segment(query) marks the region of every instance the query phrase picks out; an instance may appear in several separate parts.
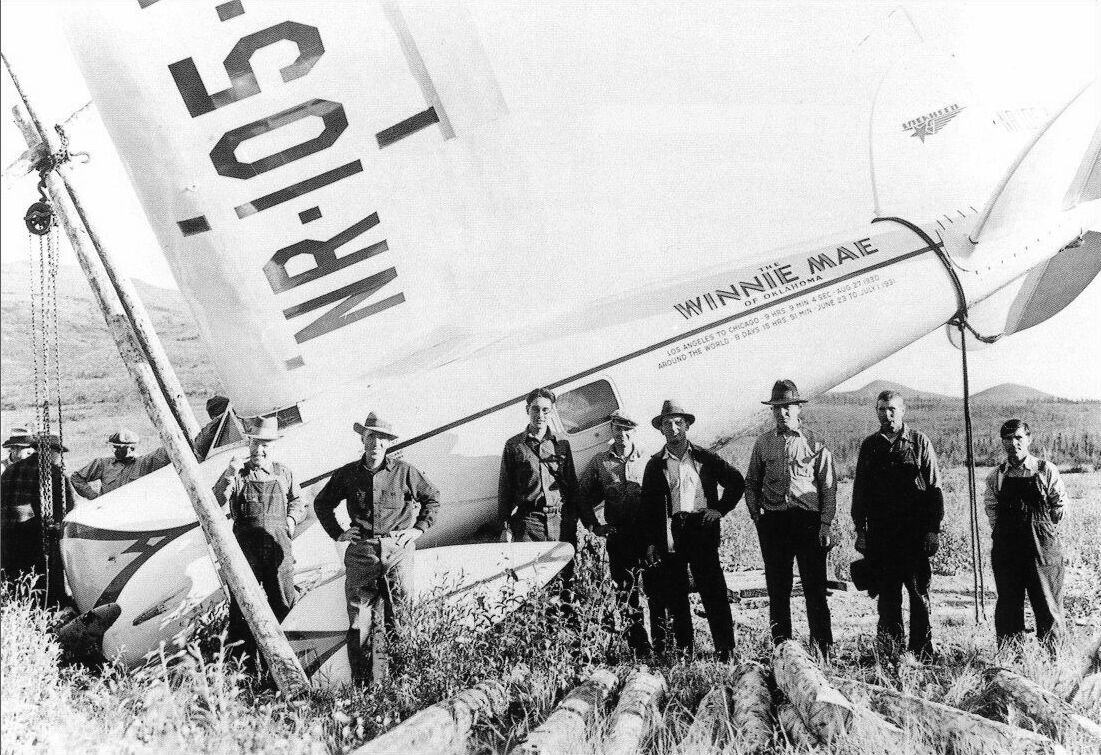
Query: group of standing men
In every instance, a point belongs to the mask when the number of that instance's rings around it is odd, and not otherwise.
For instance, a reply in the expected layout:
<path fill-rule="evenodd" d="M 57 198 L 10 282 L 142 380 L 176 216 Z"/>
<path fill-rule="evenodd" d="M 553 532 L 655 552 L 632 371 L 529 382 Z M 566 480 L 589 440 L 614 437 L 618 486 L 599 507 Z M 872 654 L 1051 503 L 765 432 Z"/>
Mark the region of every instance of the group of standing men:
<path fill-rule="evenodd" d="M 610 571 L 629 619 L 627 642 L 640 657 L 667 649 L 670 627 L 677 649 L 690 652 L 694 643 L 689 597 L 691 574 L 706 614 L 718 659 L 728 658 L 736 640 L 719 553 L 721 520 L 744 494 L 758 536 L 764 563 L 772 642 L 792 638 L 790 601 L 796 564 L 804 592 L 811 642 L 827 657 L 834 641 L 827 595 L 827 557 L 836 510 L 836 476 L 830 451 L 799 421 L 803 400 L 792 380 L 779 380 L 765 404 L 771 406 L 776 426 L 756 438 L 745 477 L 719 456 L 687 440 L 696 416 L 669 400 L 651 423 L 666 439 L 662 450 L 647 458 L 633 439 L 638 424 L 618 411 L 609 416 L 613 437 L 609 448 L 595 457 L 577 480 L 567 440 L 556 438 L 547 421 L 556 401 L 551 391 L 535 390 L 527 397 L 529 427 L 506 443 L 500 475 L 500 520 L 505 539 L 575 541 L 578 520 L 606 539 Z M 906 648 L 924 659 L 934 652 L 930 615 L 931 561 L 939 549 L 944 502 L 936 453 L 928 437 L 905 423 L 906 403 L 899 393 L 885 390 L 875 400 L 880 429 L 862 441 L 856 468 L 851 511 L 866 589 L 878 600 L 878 637 L 888 648 Z M 1065 493 L 1055 466 L 1028 455 L 1029 427 L 1015 419 L 1000 428 L 1008 459 L 989 475 L 985 505 L 993 526 L 993 567 L 999 595 L 994 627 L 1000 644 L 1024 632 L 1023 603 L 1026 593 L 1033 604 L 1039 638 L 1050 646 L 1061 623 L 1062 564 L 1056 529 Z M 902 589 L 909 593 L 909 637 L 907 642 L 902 610 Z M 650 617 L 649 635 L 643 621 L 641 594 L 646 596 Z M 602 503 L 606 525 L 593 512 Z"/>

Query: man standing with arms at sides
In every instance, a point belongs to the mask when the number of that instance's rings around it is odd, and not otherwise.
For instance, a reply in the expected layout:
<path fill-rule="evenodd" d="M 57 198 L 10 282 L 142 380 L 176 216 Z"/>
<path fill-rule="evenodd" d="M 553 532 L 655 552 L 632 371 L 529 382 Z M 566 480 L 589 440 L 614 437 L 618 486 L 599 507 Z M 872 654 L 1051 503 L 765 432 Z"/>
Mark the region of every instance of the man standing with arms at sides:
<path fill-rule="evenodd" d="M 828 449 L 809 432 L 800 428 L 801 399 L 796 385 L 790 380 L 779 380 L 773 386 L 771 398 L 763 403 L 772 407 L 775 429 L 765 432 L 756 439 L 747 471 L 747 504 L 758 533 L 765 569 L 773 644 L 792 638 L 790 600 L 793 583 L 793 561 L 797 563 L 806 601 L 810 641 L 827 658 L 833 641 L 830 613 L 826 593 L 826 559 L 830 543 L 830 531 L 836 508 L 836 483 L 832 457 Z"/>
<path fill-rule="evenodd" d="M 690 443 L 686 434 L 696 418 L 674 401 L 666 400 L 659 415 L 653 418 L 652 425 L 664 435 L 666 443 L 663 449 L 648 460 L 644 471 L 641 494 L 644 536 L 647 547 L 647 562 L 653 565 L 645 579 L 654 648 L 659 654 L 666 650 L 667 623 L 671 619 L 678 649 L 691 652 L 693 646 L 693 629 L 689 601 L 689 567 L 703 603 L 718 661 L 728 661 L 735 642 L 732 619 L 725 580 L 718 557 L 722 517 L 734 508 L 746 487 L 742 475 L 718 455 Z"/>
<path fill-rule="evenodd" d="M 991 564 L 998 594 L 995 612 L 995 629 L 999 648 L 1012 639 L 1019 638 L 1024 630 L 1024 600 L 1027 593 L 1035 617 L 1037 638 L 1051 653 L 1063 623 L 1062 610 L 1063 556 L 1058 528 L 1067 494 L 1056 466 L 1029 453 L 1031 435 L 1028 423 L 1013 418 L 1001 426 L 1000 435 L 1007 459 L 989 475 L 984 496 L 985 509 L 992 526 Z"/>
<path fill-rule="evenodd" d="M 135 432 L 122 428 L 108 437 L 107 443 L 113 447 L 113 456 L 95 459 L 73 474 L 71 479 L 74 487 L 81 496 L 90 500 L 134 481 L 169 464 L 170 460 L 163 447 L 142 456 L 135 455 L 139 439 Z M 98 491 L 94 484 L 98 482 Z"/>
<path fill-rule="evenodd" d="M 640 583 L 646 548 L 640 525 L 640 495 L 645 461 L 642 451 L 633 441 L 637 423 L 616 410 L 609 417 L 613 438 L 610 448 L 594 457 L 582 477 L 581 488 L 586 507 L 593 510 L 603 501 L 606 526 L 593 529 L 596 533 L 605 535 L 611 577 L 616 586 L 621 605 L 626 607 L 630 623 L 627 636 L 628 645 L 638 657 L 647 657 L 652 649 L 644 624 L 640 600 Z"/>
<path fill-rule="evenodd" d="M 569 441 L 556 437 L 549 425 L 556 401 L 554 393 L 543 387 L 530 392 L 526 398 L 528 424 L 524 431 L 508 439 L 503 449 L 499 479 L 499 525 L 502 541 L 527 542 L 563 541 L 577 546 L 577 524 L 579 517 L 589 529 L 596 531 L 598 523 L 592 509 L 582 501 Z M 562 570 L 563 583 L 568 590 L 572 579 L 573 567 L 572 562 Z"/>
<path fill-rule="evenodd" d="M 904 585 L 909 596 L 910 622 L 909 650 L 919 657 L 930 659 L 934 650 L 930 620 L 931 559 L 939 549 L 939 534 L 944 512 L 944 502 L 936 453 L 928 437 L 905 424 L 906 407 L 903 397 L 895 391 L 885 390 L 878 395 L 875 407 L 881 429 L 865 439 L 860 448 L 854 480 L 851 512 L 856 532 L 855 550 L 867 556 L 869 568 L 878 584 L 878 632 L 881 641 L 900 648 L 904 637 L 901 593 Z"/>
<path fill-rule="evenodd" d="M 272 457 L 272 444 L 281 437 L 276 417 L 265 417 L 254 431 L 249 433 L 249 458 L 243 464 L 235 455 L 213 489 L 220 506 L 228 507 L 233 523 L 233 531 L 252 571 L 263 590 L 277 620 L 282 622 L 295 602 L 293 546 L 291 540 L 294 530 L 307 516 L 299 487 L 291 471 Z M 230 600 L 228 639 L 242 643 L 238 651 L 258 658 L 255 640 L 236 600 Z"/>
<path fill-rule="evenodd" d="M 364 456 L 337 469 L 313 502 L 319 522 L 334 541 L 349 543 L 344 555 L 346 571 L 346 596 L 350 625 L 346 641 L 354 682 L 381 682 L 387 675 L 388 659 L 381 647 L 372 647 L 372 628 L 379 618 L 392 627 L 396 618 L 394 609 L 406 610 L 411 599 L 415 542 L 433 523 L 439 510 L 439 492 L 417 468 L 387 454 L 397 436 L 390 424 L 371 411 L 363 423 L 355 423 L 352 430 L 360 436 L 364 450 Z M 343 530 L 335 516 L 335 509 L 342 500 L 346 503 L 351 526 Z M 390 599 L 382 617 L 376 617 L 373 612 L 380 597 Z"/>
<path fill-rule="evenodd" d="M 65 591 L 64 573 L 59 544 L 62 519 L 74 506 L 74 492 L 69 479 L 61 470 L 61 453 L 68 452 L 57 435 L 30 435 L 31 453 L 10 466 L 0 478 L 0 568 L 6 579 L 13 580 L 34 571 L 38 574 L 34 588 L 45 591 L 44 603 L 46 607 L 65 606 L 71 603 Z M 52 494 L 52 528 L 44 533 L 43 529 L 40 449 L 49 455 L 48 463 Z"/>

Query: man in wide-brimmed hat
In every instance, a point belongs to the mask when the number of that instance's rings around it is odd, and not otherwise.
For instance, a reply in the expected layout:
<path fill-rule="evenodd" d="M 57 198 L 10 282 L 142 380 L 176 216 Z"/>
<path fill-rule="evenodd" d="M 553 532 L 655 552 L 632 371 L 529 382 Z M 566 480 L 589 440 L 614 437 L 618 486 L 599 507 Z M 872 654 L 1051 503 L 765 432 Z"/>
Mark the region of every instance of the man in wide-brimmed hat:
<path fill-rule="evenodd" d="M 891 389 L 878 394 L 875 408 L 881 427 L 861 443 L 854 479 L 851 513 L 857 537 L 855 548 L 864 555 L 874 576 L 878 598 L 878 636 L 887 651 L 896 651 L 903 641 L 902 588 L 906 588 L 909 597 L 910 627 L 908 649 L 921 657 L 929 657 L 933 652 L 930 612 L 931 559 L 939 549 L 939 531 L 944 512 L 944 502 L 936 453 L 929 439 L 905 422 L 906 406 L 902 395 Z"/>
<path fill-rule="evenodd" d="M 113 456 L 94 459 L 72 475 L 72 483 L 77 492 L 86 499 L 93 499 L 138 479 L 169 464 L 170 460 L 166 451 L 162 448 L 140 456 L 135 453 L 140 440 L 138 434 L 128 428 L 121 428 L 107 437 L 107 442 L 113 449 Z"/>
<path fill-rule="evenodd" d="M 360 436 L 365 452 L 360 458 L 337 469 L 313 501 L 319 523 L 334 540 L 348 543 L 344 556 L 346 571 L 345 589 L 350 625 L 347 643 L 353 678 L 357 682 L 379 681 L 385 678 L 387 660 L 381 648 L 372 648 L 372 628 L 381 618 L 390 623 L 399 618 L 411 597 L 415 542 L 434 523 L 439 507 L 439 491 L 417 468 L 388 454 L 391 445 L 398 437 L 391 423 L 371 411 L 362 423 L 355 422 L 352 430 Z M 340 527 L 334 511 L 341 501 L 346 502 L 350 523 L 347 529 Z M 379 598 L 389 599 L 394 612 L 379 605 Z M 375 616 L 376 610 L 383 610 L 383 616 Z"/>
<path fill-rule="evenodd" d="M 735 643 L 732 618 L 725 580 L 718 556 L 722 517 L 734 508 L 745 487 L 742 475 L 721 457 L 690 442 L 686 434 L 696 418 L 675 401 L 667 400 L 651 424 L 665 436 L 665 447 L 649 459 L 644 470 L 641 493 L 643 537 L 647 547 L 647 561 L 654 565 L 647 572 L 644 583 L 650 612 L 651 632 L 655 650 L 661 654 L 666 648 L 667 626 L 671 618 L 677 646 L 682 650 L 691 651 L 694 643 L 689 597 L 689 568 L 703 603 L 717 656 L 721 660 L 728 659 Z"/>
<path fill-rule="evenodd" d="M 36 589 L 45 589 L 45 605 L 60 606 L 70 602 L 65 591 L 63 566 L 59 546 L 62 517 L 73 508 L 75 497 L 71 483 L 61 468 L 61 454 L 67 451 L 58 436 L 51 434 L 32 434 L 30 454 L 11 465 L 0 478 L 0 567 L 7 579 L 15 579 L 32 571 L 38 574 Z M 53 525 L 44 532 L 41 495 L 39 447 L 45 449 L 49 456 L 52 507 L 49 515 Z"/>
<path fill-rule="evenodd" d="M 34 438 L 31 432 L 25 428 L 15 428 L 3 444 L 3 448 L 8 450 L 7 456 L 0 460 L 0 474 L 17 461 L 33 453 Z"/>
<path fill-rule="evenodd" d="M 808 431 L 800 426 L 800 408 L 805 402 L 792 380 L 782 379 L 774 384 L 770 399 L 762 402 L 772 408 L 775 427 L 756 438 L 746 475 L 746 496 L 750 515 L 756 525 L 765 568 L 772 638 L 775 644 L 792 637 L 790 600 L 793 583 L 793 562 L 797 562 L 806 602 L 810 639 L 824 656 L 828 654 L 833 641 L 830 612 L 827 601 L 826 557 L 830 546 L 830 532 L 836 509 L 836 482 L 832 457 L 828 449 Z"/>
<path fill-rule="evenodd" d="M 295 600 L 292 536 L 296 527 L 305 520 L 307 513 L 299 486 L 290 468 L 272 458 L 272 446 L 281 436 L 276 416 L 263 417 L 248 435 L 250 457 L 243 463 L 235 455 L 214 488 L 215 496 L 221 505 L 228 508 L 236 538 L 277 619 L 281 621 L 289 612 Z M 236 600 L 231 600 L 228 633 L 229 640 L 241 643 L 237 651 L 257 657 L 255 640 Z"/>
<path fill-rule="evenodd" d="M 609 448 L 593 457 L 580 480 L 582 496 L 588 508 L 593 509 L 602 504 L 606 526 L 596 526 L 594 533 L 605 536 L 611 577 L 615 584 L 621 604 L 626 608 L 630 622 L 627 635 L 628 646 L 639 656 L 647 656 L 651 648 L 643 620 L 640 598 L 642 569 L 646 546 L 642 536 L 640 499 L 642 478 L 646 460 L 634 437 L 637 423 L 616 409 L 607 419 L 611 426 L 612 438 Z"/>

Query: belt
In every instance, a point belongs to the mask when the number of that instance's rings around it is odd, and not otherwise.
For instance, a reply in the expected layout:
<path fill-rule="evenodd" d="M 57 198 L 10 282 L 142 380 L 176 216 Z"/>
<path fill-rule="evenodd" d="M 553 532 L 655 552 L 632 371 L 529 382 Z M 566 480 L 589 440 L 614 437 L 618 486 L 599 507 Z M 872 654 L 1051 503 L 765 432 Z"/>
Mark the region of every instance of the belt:
<path fill-rule="evenodd" d="M 698 516 L 701 512 L 689 512 L 679 511 L 672 514 L 672 521 L 675 523 L 682 524 L 687 521 L 692 517 Z"/>

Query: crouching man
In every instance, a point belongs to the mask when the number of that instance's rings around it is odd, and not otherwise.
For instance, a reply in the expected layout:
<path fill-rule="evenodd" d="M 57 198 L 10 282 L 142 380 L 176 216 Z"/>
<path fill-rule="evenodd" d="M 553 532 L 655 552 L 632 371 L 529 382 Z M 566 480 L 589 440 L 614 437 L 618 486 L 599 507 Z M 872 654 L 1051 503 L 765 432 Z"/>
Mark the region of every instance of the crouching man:
<path fill-rule="evenodd" d="M 356 422 L 352 428 L 362 439 L 364 453 L 361 458 L 337 469 L 315 499 L 314 506 L 319 522 L 333 539 L 349 543 L 345 554 L 347 607 L 350 623 L 346 642 L 354 682 L 378 682 L 386 677 L 388 661 L 382 648 L 371 646 L 372 627 L 381 617 L 388 628 L 393 628 L 396 617 L 394 609 L 407 609 L 411 597 L 415 541 L 433 524 L 439 508 L 439 492 L 418 469 L 403 461 L 388 456 L 389 447 L 397 437 L 390 423 L 371 412 L 362 424 Z M 337 521 L 334 510 L 341 501 L 345 501 L 351 525 L 344 530 Z M 384 607 L 384 617 L 373 616 L 377 607 Z"/>
<path fill-rule="evenodd" d="M 281 437 L 276 418 L 267 416 L 249 436 L 249 459 L 242 464 L 236 456 L 214 487 L 215 497 L 223 507 L 228 506 L 234 533 L 252 571 L 263 590 L 277 620 L 282 622 L 295 602 L 293 547 L 291 540 L 295 527 L 306 518 L 306 511 L 299 487 L 291 471 L 271 457 L 272 445 Z M 239 605 L 235 599 L 230 604 L 228 639 L 240 643 L 238 651 L 258 658 L 256 643 Z"/>

